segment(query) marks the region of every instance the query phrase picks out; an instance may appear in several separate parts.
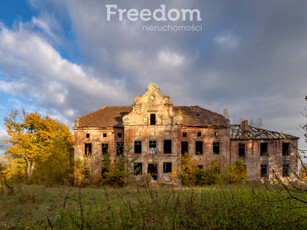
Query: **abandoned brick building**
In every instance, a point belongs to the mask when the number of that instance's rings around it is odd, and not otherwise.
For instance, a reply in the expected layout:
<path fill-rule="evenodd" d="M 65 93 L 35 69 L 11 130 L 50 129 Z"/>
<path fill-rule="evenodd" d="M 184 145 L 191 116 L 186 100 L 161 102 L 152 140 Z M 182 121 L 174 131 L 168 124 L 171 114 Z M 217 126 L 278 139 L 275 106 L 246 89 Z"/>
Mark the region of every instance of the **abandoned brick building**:
<path fill-rule="evenodd" d="M 231 125 L 227 119 L 222 115 L 197 106 L 173 106 L 170 97 L 162 95 L 158 87 L 154 84 L 149 84 L 145 94 L 135 98 L 133 106 L 108 106 L 80 117 L 75 121 L 74 130 L 75 139 L 74 150 L 74 157 L 86 161 L 90 166 L 88 170 L 92 179 L 98 176 L 104 168 L 103 155 L 109 152 L 112 161 L 116 161 L 117 157 L 123 153 L 124 149 L 131 149 L 130 155 L 137 156 L 135 166 L 140 169 L 139 174 L 151 173 L 153 181 L 171 181 L 169 174 L 180 166 L 180 156 L 186 152 L 191 155 L 197 165 L 204 168 L 209 167 L 212 161 L 219 161 L 223 158 L 227 165 L 239 159 L 243 160 L 247 166 L 247 180 L 271 180 L 273 176 L 273 170 L 281 177 L 292 177 L 292 170 L 297 171 L 297 163 L 296 159 L 298 138 L 294 136 L 266 130 L 249 126 L 246 120 L 238 125 Z"/>

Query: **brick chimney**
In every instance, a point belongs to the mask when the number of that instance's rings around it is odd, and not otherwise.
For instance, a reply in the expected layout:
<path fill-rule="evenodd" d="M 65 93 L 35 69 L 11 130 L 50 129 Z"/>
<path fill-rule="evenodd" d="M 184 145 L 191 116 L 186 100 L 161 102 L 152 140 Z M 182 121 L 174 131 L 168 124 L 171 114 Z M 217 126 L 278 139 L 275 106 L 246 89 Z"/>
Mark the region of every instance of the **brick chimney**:
<path fill-rule="evenodd" d="M 241 122 L 241 128 L 243 133 L 245 133 L 247 131 L 248 127 L 248 120 L 245 120 Z"/>

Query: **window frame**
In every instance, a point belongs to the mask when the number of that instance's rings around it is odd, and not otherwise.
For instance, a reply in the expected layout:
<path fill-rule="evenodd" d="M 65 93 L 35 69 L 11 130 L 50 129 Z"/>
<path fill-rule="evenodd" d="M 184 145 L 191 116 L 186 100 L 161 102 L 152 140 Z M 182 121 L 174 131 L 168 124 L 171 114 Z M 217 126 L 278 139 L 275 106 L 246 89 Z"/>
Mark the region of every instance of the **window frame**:
<path fill-rule="evenodd" d="M 150 125 L 156 125 L 157 121 L 156 123 L 156 114 L 155 113 L 151 113 L 150 116 Z"/>
<path fill-rule="evenodd" d="M 290 156 L 290 143 L 286 142 L 282 142 L 282 156 Z M 286 150 L 284 149 L 286 145 L 287 147 L 287 153 Z"/>
<path fill-rule="evenodd" d="M 135 140 L 134 143 L 134 154 L 142 154 L 142 141 L 140 140 Z"/>
<path fill-rule="evenodd" d="M 92 143 L 85 143 L 84 148 L 84 156 L 88 156 L 86 157 L 92 156 Z M 87 148 L 88 150 L 87 145 L 89 148 L 89 152 L 87 152 Z"/>
<path fill-rule="evenodd" d="M 268 176 L 268 165 L 266 164 L 261 164 L 260 167 L 260 177 L 263 178 L 267 178 Z M 264 174 L 262 170 L 264 169 L 265 167 L 265 176 L 263 176 Z"/>
<path fill-rule="evenodd" d="M 116 155 L 119 156 L 124 154 L 124 149 L 123 142 L 116 142 Z"/>
<path fill-rule="evenodd" d="M 290 175 L 290 165 L 288 163 L 284 163 L 282 167 L 282 177 L 289 177 Z"/>
<path fill-rule="evenodd" d="M 164 149 L 163 147 L 164 153 L 165 154 L 172 154 L 172 140 L 167 139 L 165 140 L 164 141 L 164 146 L 163 144 Z M 167 142 L 168 142 L 170 143 L 166 145 Z M 168 145 L 168 149 L 167 147 Z"/>
<path fill-rule="evenodd" d="M 203 155 L 203 141 L 196 141 L 195 144 L 195 154 L 198 155 Z M 199 147 L 201 151 L 197 151 L 199 150 Z"/>
<path fill-rule="evenodd" d="M 214 141 L 213 144 L 213 154 L 219 155 L 221 151 L 220 149 L 221 147 L 220 141 Z M 216 147 L 218 151 L 216 152 L 215 153 L 215 149 Z"/>
<path fill-rule="evenodd" d="M 143 163 L 141 162 L 135 162 L 134 165 L 134 175 L 137 176 L 144 174 L 143 173 Z M 137 170 L 140 169 L 137 173 L 136 170 Z M 141 167 L 138 167 L 139 166 Z"/>
<path fill-rule="evenodd" d="M 181 153 L 183 156 L 186 152 L 188 155 L 189 151 L 189 142 L 187 141 L 181 141 Z M 185 153 L 183 150 L 183 143 L 186 143 L 187 145 L 187 150 Z"/>
<path fill-rule="evenodd" d="M 267 142 L 264 142 L 260 143 L 260 156 L 268 156 L 268 143 Z M 266 150 L 264 154 L 263 147 L 263 146 L 267 146 L 265 148 Z"/>
<path fill-rule="evenodd" d="M 246 157 L 246 143 L 244 143 L 240 142 L 239 144 L 238 142 L 238 153 L 239 157 L 240 157 L 243 158 L 241 157 Z M 241 153 L 242 150 L 244 154 Z"/>
<path fill-rule="evenodd" d="M 153 155 L 156 154 L 157 148 L 157 141 L 155 140 L 149 140 L 148 146 L 149 152 L 149 154 Z M 153 149 L 152 151 L 151 153 L 151 149 Z"/>
<path fill-rule="evenodd" d="M 108 143 L 103 143 L 101 144 L 102 150 L 102 154 L 104 155 L 108 153 L 108 149 L 109 149 Z M 106 150 L 106 151 L 103 150 L 107 149 Z"/>
<path fill-rule="evenodd" d="M 172 162 L 163 162 L 163 174 L 172 173 Z M 165 170 L 168 169 L 167 171 Z"/>

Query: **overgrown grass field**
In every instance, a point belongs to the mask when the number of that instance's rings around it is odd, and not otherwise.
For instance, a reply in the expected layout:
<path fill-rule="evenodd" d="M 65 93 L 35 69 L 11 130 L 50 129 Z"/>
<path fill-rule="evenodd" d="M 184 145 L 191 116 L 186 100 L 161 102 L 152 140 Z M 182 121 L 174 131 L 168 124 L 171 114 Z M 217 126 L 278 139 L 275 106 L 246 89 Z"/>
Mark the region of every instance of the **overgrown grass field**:
<path fill-rule="evenodd" d="M 13 193 L 5 188 L 0 188 L 0 229 L 307 229 L 307 207 L 304 203 L 291 199 L 284 198 L 281 194 L 270 192 L 263 186 L 244 185 L 212 186 L 197 188 L 130 188 L 120 189 L 60 187 L 53 188 L 41 186 L 18 185 L 13 188 Z M 297 194 L 306 201 L 306 194 Z"/>

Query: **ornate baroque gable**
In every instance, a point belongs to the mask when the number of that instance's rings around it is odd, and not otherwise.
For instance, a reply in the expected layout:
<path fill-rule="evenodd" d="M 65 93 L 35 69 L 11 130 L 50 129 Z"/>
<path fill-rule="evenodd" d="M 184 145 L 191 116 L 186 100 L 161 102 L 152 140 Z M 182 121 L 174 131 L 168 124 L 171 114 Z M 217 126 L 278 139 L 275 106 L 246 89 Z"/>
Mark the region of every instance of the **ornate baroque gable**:
<path fill-rule="evenodd" d="M 133 108 L 131 112 L 123 117 L 124 126 L 146 125 L 150 125 L 150 115 L 154 114 L 156 118 L 156 125 L 174 125 L 182 123 L 182 116 L 175 112 L 170 97 L 160 94 L 160 89 L 154 84 L 150 84 L 146 90 L 146 93 L 143 95 L 135 98 Z"/>

